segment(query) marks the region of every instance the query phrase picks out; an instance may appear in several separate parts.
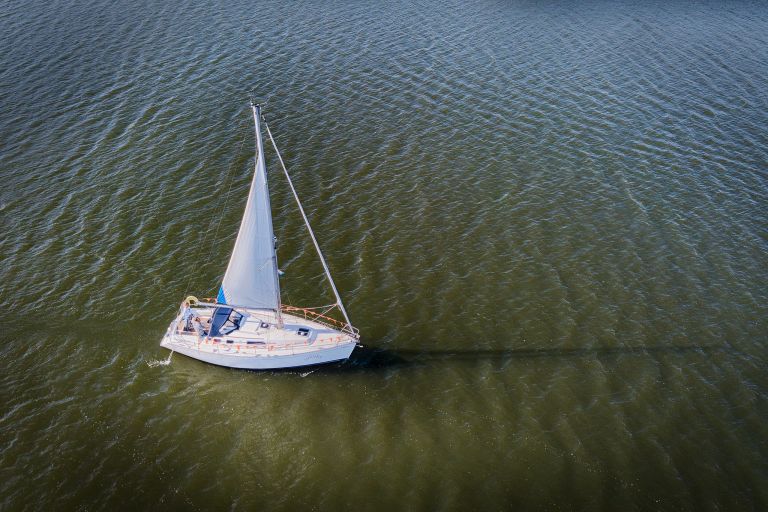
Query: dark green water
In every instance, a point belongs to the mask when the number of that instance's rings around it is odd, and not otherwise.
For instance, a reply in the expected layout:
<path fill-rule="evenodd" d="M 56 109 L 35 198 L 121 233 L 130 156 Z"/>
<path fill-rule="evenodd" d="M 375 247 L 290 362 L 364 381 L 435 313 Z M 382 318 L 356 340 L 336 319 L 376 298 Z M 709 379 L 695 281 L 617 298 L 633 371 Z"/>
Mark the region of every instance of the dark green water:
<path fill-rule="evenodd" d="M 139 3 L 7 2 L 0 9 L 0 280 L 0 305 L 0 510 L 768 510 L 768 134 L 768 6 L 759 2 L 379 2 Z M 252 373 L 216 368 L 176 355 L 169 366 L 146 365 L 167 355 L 157 344 L 185 293 L 214 294 L 231 252 L 252 169 L 252 129 L 246 97 L 251 89 L 267 100 L 266 114 L 365 346 L 349 362 L 311 371 Z M 284 181 L 274 171 L 271 178 L 284 301 L 300 307 L 332 301 Z"/>

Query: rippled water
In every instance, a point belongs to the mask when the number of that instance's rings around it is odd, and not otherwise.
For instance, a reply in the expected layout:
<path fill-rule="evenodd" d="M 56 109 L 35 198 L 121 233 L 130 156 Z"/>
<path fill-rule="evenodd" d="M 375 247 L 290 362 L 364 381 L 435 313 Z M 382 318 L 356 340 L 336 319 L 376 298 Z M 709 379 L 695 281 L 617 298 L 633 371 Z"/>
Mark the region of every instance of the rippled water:
<path fill-rule="evenodd" d="M 768 508 L 768 379 L 766 365 L 768 282 L 768 10 L 764 3 L 728 2 L 407 2 L 113 3 L 6 3 L 0 11 L 0 187 L 2 341 L 0 353 L 0 510 L 100 509 L 369 510 L 583 509 L 628 510 L 759 510 Z M 264 374 L 225 370 L 176 355 L 169 366 L 146 365 L 168 355 L 157 344 L 183 295 L 215 293 L 234 240 L 254 160 L 247 92 L 267 100 L 266 114 L 364 344 L 348 363 L 312 370 Z M 285 301 L 303 307 L 332 301 L 285 183 L 273 174 L 273 203 Z"/>

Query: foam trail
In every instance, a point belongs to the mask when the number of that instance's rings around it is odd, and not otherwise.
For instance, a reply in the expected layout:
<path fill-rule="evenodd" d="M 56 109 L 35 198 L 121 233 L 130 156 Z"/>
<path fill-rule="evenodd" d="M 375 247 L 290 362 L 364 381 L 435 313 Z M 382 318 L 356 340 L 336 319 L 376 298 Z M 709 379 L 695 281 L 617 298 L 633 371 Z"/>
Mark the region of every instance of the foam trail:
<path fill-rule="evenodd" d="M 167 359 L 163 360 L 153 360 L 147 361 L 147 365 L 151 368 L 153 368 L 159 366 L 166 366 L 170 365 L 172 356 L 173 355 L 173 351 L 171 351 Z"/>

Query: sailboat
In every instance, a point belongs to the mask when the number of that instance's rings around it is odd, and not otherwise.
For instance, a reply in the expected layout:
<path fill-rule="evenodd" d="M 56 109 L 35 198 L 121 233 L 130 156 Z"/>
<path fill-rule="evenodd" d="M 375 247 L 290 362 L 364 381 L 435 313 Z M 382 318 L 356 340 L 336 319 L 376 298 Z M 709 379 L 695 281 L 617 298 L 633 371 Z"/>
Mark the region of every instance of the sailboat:
<path fill-rule="evenodd" d="M 260 104 L 250 101 L 255 127 L 256 151 L 255 169 L 244 213 L 232 254 L 216 298 L 200 300 L 190 295 L 183 301 L 178 314 L 171 323 L 159 345 L 175 352 L 212 364 L 239 369 L 278 369 L 322 364 L 347 359 L 358 344 L 360 331 L 352 325 L 319 246 L 265 119 L 264 124 L 321 262 L 337 303 L 320 308 L 301 308 L 281 304 L 278 268 L 260 120 L 262 116 Z M 328 315 L 335 308 L 342 314 L 343 322 Z"/>

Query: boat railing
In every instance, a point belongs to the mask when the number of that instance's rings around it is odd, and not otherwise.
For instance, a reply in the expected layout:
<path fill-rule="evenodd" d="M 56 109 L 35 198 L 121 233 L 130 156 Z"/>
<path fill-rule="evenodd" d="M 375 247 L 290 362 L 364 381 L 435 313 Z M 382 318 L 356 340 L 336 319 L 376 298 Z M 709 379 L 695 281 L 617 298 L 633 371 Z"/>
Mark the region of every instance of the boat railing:
<path fill-rule="evenodd" d="M 352 337 L 357 340 L 360 338 L 359 329 L 349 324 L 340 321 L 325 314 L 336 307 L 336 305 L 325 306 L 313 308 L 304 308 L 283 304 L 281 307 L 281 312 L 294 315 L 301 315 L 305 320 L 309 320 L 342 332 Z M 214 302 L 202 301 L 193 306 L 193 309 L 212 309 L 221 305 Z M 247 308 L 244 306 L 231 305 L 234 309 L 243 308 Z M 263 316 L 266 320 L 270 316 L 266 314 Z M 322 310 L 322 312 L 315 311 Z"/>
<path fill-rule="evenodd" d="M 244 342 L 230 343 L 223 338 L 215 338 L 197 335 L 196 340 L 185 339 L 179 333 L 171 332 L 171 342 L 182 344 L 194 343 L 198 350 L 203 350 L 223 354 L 246 355 L 283 355 L 290 350 L 290 355 L 305 354 L 323 350 L 350 342 L 344 336 L 340 335 L 292 343 L 260 343 L 256 344 Z"/>
<path fill-rule="evenodd" d="M 316 322 L 349 335 L 356 339 L 359 339 L 359 329 L 321 313 L 314 311 L 316 308 L 303 308 L 287 305 L 281 305 L 281 311 L 286 313 L 295 315 L 298 313 L 302 314 L 304 319 Z"/>

